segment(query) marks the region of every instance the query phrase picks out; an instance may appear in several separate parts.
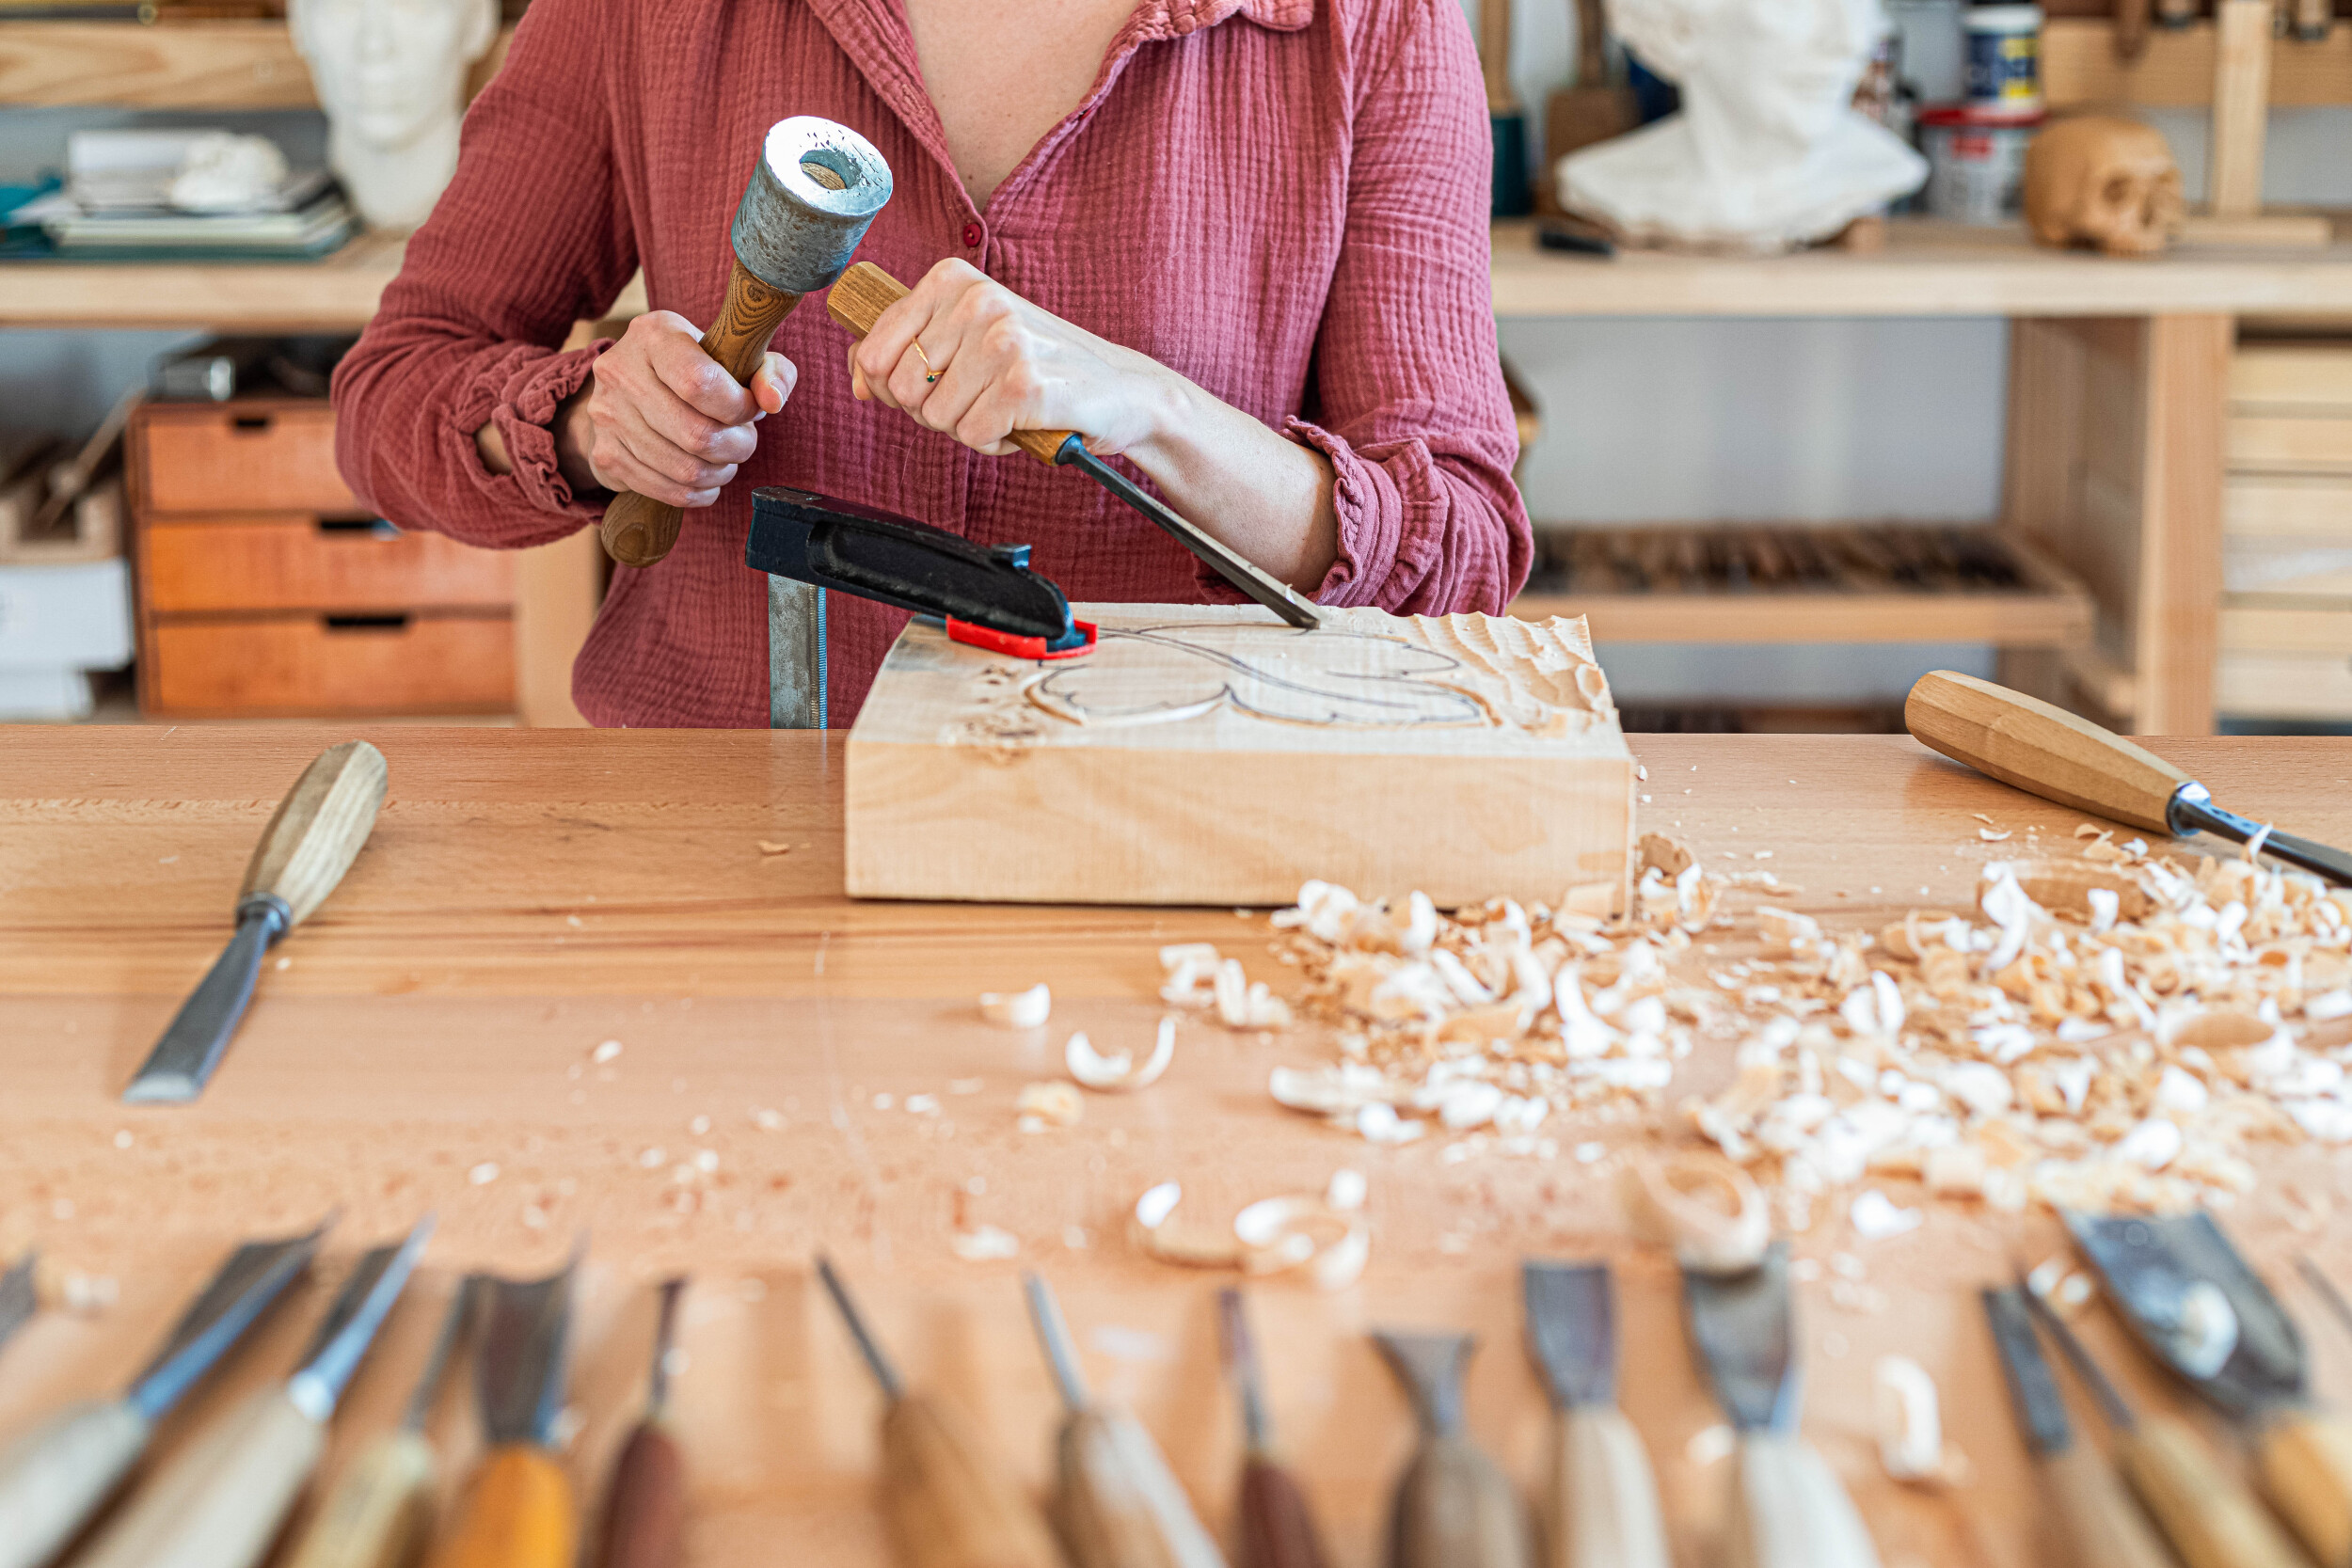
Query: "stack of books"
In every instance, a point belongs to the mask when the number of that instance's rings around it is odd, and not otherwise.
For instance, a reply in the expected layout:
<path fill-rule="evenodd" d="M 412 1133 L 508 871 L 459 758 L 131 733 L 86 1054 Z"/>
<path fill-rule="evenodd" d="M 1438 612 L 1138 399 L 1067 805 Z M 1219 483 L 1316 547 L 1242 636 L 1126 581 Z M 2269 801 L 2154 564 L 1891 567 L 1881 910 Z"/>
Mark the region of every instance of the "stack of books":
<path fill-rule="evenodd" d="M 196 141 L 208 133 L 190 131 L 109 131 L 77 133 L 71 136 L 64 186 L 15 209 L 7 219 L 14 230 L 37 225 L 57 257 L 75 260 L 306 260 L 332 252 L 348 240 L 357 227 L 354 214 L 325 168 L 293 169 L 232 211 L 188 211 L 171 204 L 170 188 Z"/>

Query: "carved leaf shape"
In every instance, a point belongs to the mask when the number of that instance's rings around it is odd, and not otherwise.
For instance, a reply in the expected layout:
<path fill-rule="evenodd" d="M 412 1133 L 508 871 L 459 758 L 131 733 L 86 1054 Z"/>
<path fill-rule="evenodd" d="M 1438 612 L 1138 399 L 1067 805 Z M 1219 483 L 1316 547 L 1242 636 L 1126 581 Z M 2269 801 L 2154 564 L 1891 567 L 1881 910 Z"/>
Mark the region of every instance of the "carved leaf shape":
<path fill-rule="evenodd" d="M 1053 669 L 1029 688 L 1030 700 L 1064 720 L 1098 724 L 1131 724 L 1177 721 L 1229 704 L 1238 711 L 1271 721 L 1345 728 L 1482 725 L 1492 721 L 1485 705 L 1470 691 L 1450 683 L 1464 672 L 1460 662 L 1448 655 L 1393 638 L 1333 629 L 1308 632 L 1281 626 L 1205 622 L 1104 631 L 1097 650 L 1087 657 Z"/>

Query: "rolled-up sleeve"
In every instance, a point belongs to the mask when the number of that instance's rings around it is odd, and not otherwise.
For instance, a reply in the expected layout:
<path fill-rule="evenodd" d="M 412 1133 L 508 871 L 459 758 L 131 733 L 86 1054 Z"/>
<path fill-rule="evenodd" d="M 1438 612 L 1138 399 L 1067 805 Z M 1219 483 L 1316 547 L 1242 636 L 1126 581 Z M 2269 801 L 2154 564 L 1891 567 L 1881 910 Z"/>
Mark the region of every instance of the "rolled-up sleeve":
<path fill-rule="evenodd" d="M 376 315 L 334 375 L 338 462 L 346 482 L 388 520 L 484 546 L 518 548 L 564 536 L 596 519 L 601 507 L 578 499 L 559 471 L 550 426 L 560 404 L 587 380 L 604 343 L 564 352 L 561 346 L 575 321 L 602 315 L 638 264 L 616 173 L 608 68 L 627 9 L 586 0 L 537 0 L 517 28 L 507 60 L 467 114 L 456 174 L 425 225 L 410 239 L 401 273 L 386 291 Z M 514 471 L 494 475 L 481 462 L 473 433 L 486 424 L 499 429 Z"/>
<path fill-rule="evenodd" d="M 1323 602 L 1407 613 L 1501 612 L 1527 578 L 1534 544 L 1524 504 L 1509 472 L 1518 453 L 1516 423 L 1501 372 L 1492 308 L 1489 228 L 1489 132 L 1472 41 L 1454 0 L 1409 0 L 1406 23 L 1361 57 L 1367 82 L 1356 103 L 1346 230 L 1318 337 L 1308 406 L 1284 434 L 1324 453 L 1334 468 L 1339 557 L 1316 594 Z"/>

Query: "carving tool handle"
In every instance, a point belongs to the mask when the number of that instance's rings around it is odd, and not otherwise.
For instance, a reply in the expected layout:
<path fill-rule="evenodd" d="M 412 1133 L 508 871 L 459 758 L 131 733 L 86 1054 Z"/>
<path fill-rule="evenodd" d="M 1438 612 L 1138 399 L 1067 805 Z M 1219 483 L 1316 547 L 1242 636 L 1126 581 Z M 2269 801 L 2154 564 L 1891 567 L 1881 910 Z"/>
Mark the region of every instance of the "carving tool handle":
<path fill-rule="evenodd" d="M 1557 1423 L 1556 1470 L 1551 1477 L 1546 1526 L 1546 1568 L 1671 1568 L 1653 1471 L 1638 1435 L 1622 1412 L 1613 1406 L 1574 1406 L 1560 1413 Z"/>
<path fill-rule="evenodd" d="M 700 340 L 703 351 L 739 383 L 747 383 L 756 373 L 776 328 L 803 296 L 761 283 L 738 259 L 733 259 L 721 312 Z M 659 563 L 672 550 L 682 526 L 682 509 L 629 492 L 619 492 L 609 504 L 598 531 L 611 559 L 624 565 L 645 567 Z"/>
<path fill-rule="evenodd" d="M 262 1389 L 173 1456 L 158 1474 L 143 1482 L 76 1561 L 80 1568 L 249 1568 L 262 1560 L 325 1448 L 325 1425 L 299 1407 L 282 1385 Z"/>
<path fill-rule="evenodd" d="M 1724 1560 L 1727 1568 L 1878 1568 L 1879 1556 L 1848 1494 L 1818 1452 L 1799 1438 L 1763 1432 L 1742 1433 L 1734 1460 L 1735 1504 Z"/>
<path fill-rule="evenodd" d="M 370 1446 L 338 1481 L 289 1556 L 287 1568 L 406 1568 L 420 1558 L 430 1533 L 436 1469 L 434 1449 L 421 1434 L 404 1429 Z"/>
<path fill-rule="evenodd" d="M 561 1467 L 548 1454 L 529 1446 L 514 1445 L 494 1449 L 480 1467 L 469 1493 L 430 1562 L 433 1568 L 574 1568 L 578 1530 L 571 1487 Z"/>
<path fill-rule="evenodd" d="M 1192 1511 L 1191 1505 L 1145 1430 L 1122 1413 L 1089 1409 L 1073 1413 L 1062 1427 L 1057 1447 L 1057 1506 L 1062 1535 L 1073 1568 L 1226 1568 L 1222 1554 Z"/>
<path fill-rule="evenodd" d="M 990 1449 L 957 1409 L 917 1392 L 898 1399 L 887 1409 L 881 1427 L 882 1511 L 903 1568 L 1062 1568 L 1062 1556 L 1038 1509 L 995 1461 Z"/>
<path fill-rule="evenodd" d="M 870 332 L 883 310 L 912 292 L 880 267 L 870 262 L 859 261 L 849 267 L 827 293 L 827 309 L 837 322 L 860 340 Z M 1073 433 L 1069 431 L 1014 430 L 1008 437 L 1031 456 L 1050 466 L 1056 464 L 1058 451 Z"/>
<path fill-rule="evenodd" d="M 1515 1489 L 1490 1460 L 1466 1439 L 1456 1436 L 1427 1437 L 1399 1481 L 1393 1500 L 1389 1561 L 1391 1568 L 1531 1568 L 1534 1560 L 1526 1525 Z"/>
<path fill-rule="evenodd" d="M 2078 1443 L 2042 1461 L 2041 1468 L 2049 1499 L 2058 1517 L 2066 1550 L 2060 1560 L 2077 1568 L 2172 1568 L 2173 1560 L 2143 1510 L 2129 1496 L 2106 1458 L 2090 1446 Z"/>
<path fill-rule="evenodd" d="M 2186 1423 L 2170 1416 L 2142 1415 L 2130 1428 L 2114 1433 L 2114 1461 L 2186 1568 L 2308 1568 L 2305 1559 L 2243 1486 L 2223 1473 L 2215 1455 Z"/>
<path fill-rule="evenodd" d="M 2352 1564 L 2352 1423 L 2339 1417 L 2297 1410 L 2277 1417 L 2265 1426 L 2254 1444 L 2255 1469 L 2265 1494 L 2320 1564 Z"/>
<path fill-rule="evenodd" d="M 287 905 L 287 928 L 299 925 L 334 890 L 371 834 L 386 794 L 389 768 L 383 754 L 369 742 L 355 740 L 329 747 L 312 761 L 277 808 L 252 855 L 239 894 L 240 901 L 259 895 L 273 896 Z"/>
<path fill-rule="evenodd" d="M 152 1426 L 128 1401 L 82 1402 L 69 1407 L 18 1439 L 0 1458 L 0 1568 L 42 1568 L 118 1487 L 144 1449 Z"/>
<path fill-rule="evenodd" d="M 599 1568 L 674 1568 L 682 1561 L 686 1521 L 685 1465 L 678 1444 L 661 1420 L 649 1418 L 637 1425 L 618 1455 L 611 1481 L 596 1562 Z"/>
<path fill-rule="evenodd" d="M 1239 1544 L 1237 1568 L 1327 1568 L 1327 1562 L 1310 1506 L 1295 1476 L 1287 1468 L 1260 1454 L 1246 1460 L 1240 1482 L 1237 1511 Z"/>
<path fill-rule="evenodd" d="M 1915 683 L 1906 701 L 1905 721 L 1910 733 L 1926 746 L 2002 782 L 2061 804 L 2158 832 L 2169 832 L 2168 805 L 2188 776 L 2174 766 L 2083 718 L 1990 682 L 1950 672 L 1932 672 Z"/>

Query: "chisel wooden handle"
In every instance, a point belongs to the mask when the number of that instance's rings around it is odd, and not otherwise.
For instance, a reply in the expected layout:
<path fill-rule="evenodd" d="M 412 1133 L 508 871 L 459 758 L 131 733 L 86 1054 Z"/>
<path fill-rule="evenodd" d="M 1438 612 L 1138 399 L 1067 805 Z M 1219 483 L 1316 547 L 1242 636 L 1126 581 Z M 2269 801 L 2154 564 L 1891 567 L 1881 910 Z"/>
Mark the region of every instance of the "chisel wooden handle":
<path fill-rule="evenodd" d="M 1254 1455 L 1246 1461 L 1240 1482 L 1237 1510 L 1239 1544 L 1237 1568 L 1327 1568 L 1327 1561 L 1306 1498 L 1292 1472 L 1267 1457 Z"/>
<path fill-rule="evenodd" d="M 2184 1421 L 2169 1416 L 2143 1415 L 2131 1428 L 2114 1434 L 2114 1462 L 2186 1568 L 2310 1568 L 2299 1551 L 2242 1485 L 2222 1471 L 2216 1455 Z"/>
<path fill-rule="evenodd" d="M 313 760 L 276 809 L 248 863 L 239 899 L 259 894 L 276 896 L 289 907 L 289 927 L 300 924 L 334 890 L 371 833 L 386 794 L 389 768 L 381 752 L 369 742 L 354 740 L 329 747 Z"/>
<path fill-rule="evenodd" d="M 649 1419 L 639 1424 L 625 1444 L 615 1463 L 595 1560 L 599 1568 L 674 1568 L 683 1560 L 686 1514 L 684 1459 L 675 1438 L 660 1420 Z"/>
<path fill-rule="evenodd" d="M 2065 1547 L 2061 1560 L 2074 1568 L 2173 1568 L 2173 1560 L 2142 1508 L 2131 1498 L 2105 1456 L 2079 1441 L 2073 1447 L 2042 1462 L 2041 1469 L 2052 1506 L 2058 1518 Z"/>
<path fill-rule="evenodd" d="M 0 1458 L 0 1568 L 38 1568 L 49 1561 L 120 1483 L 146 1447 L 151 1428 L 147 1418 L 126 1402 L 87 1402 L 71 1406 L 17 1440 Z"/>
<path fill-rule="evenodd" d="M 1061 1430 L 1057 1447 L 1057 1516 L 1073 1568 L 1225 1568 L 1224 1560 L 1145 1430 L 1124 1413 L 1089 1410 L 1072 1414 Z"/>
<path fill-rule="evenodd" d="M 1545 1568 L 1671 1568 L 1652 1467 L 1637 1433 L 1622 1413 L 1613 1406 L 1579 1406 L 1561 1412 L 1557 1421 L 1557 1447 L 1545 1519 Z"/>
<path fill-rule="evenodd" d="M 1396 1487 L 1391 1513 L 1389 1562 L 1391 1568 L 1531 1568 L 1534 1560 L 1525 1521 L 1517 1493 L 1493 1462 L 1465 1438 L 1443 1436 L 1425 1438 Z"/>
<path fill-rule="evenodd" d="M 409 1568 L 421 1557 L 431 1529 L 436 1465 L 433 1448 L 420 1433 L 403 1430 L 370 1446 L 336 1482 L 290 1555 L 285 1568 Z"/>
<path fill-rule="evenodd" d="M 2338 1417 L 2297 1411 L 2272 1419 L 2261 1430 L 2254 1442 L 2254 1465 L 2264 1493 L 2319 1563 L 2341 1566 L 2352 1563 L 2352 1424 Z"/>
<path fill-rule="evenodd" d="M 1877 1568 L 1879 1556 L 1848 1494 L 1818 1452 L 1799 1438 L 1765 1433 L 1742 1433 L 1734 1459 L 1735 1500 L 1724 1560 L 1726 1568 Z"/>
<path fill-rule="evenodd" d="M 1992 777 L 2058 803 L 2157 832 L 2168 832 L 2167 807 L 2174 792 L 2189 777 L 2174 766 L 2087 720 L 2033 698 L 1978 678 L 1950 672 L 1931 672 L 1914 684 L 1905 705 L 1906 728 L 1923 744 Z"/>
<path fill-rule="evenodd" d="M 578 1532 L 572 1491 L 564 1471 L 548 1455 L 532 1447 L 510 1446 L 493 1449 L 481 1466 L 453 1525 L 430 1560 L 433 1568 L 574 1568 Z"/>
<path fill-rule="evenodd" d="M 870 332 L 882 311 L 911 292 L 884 270 L 871 262 L 860 261 L 849 267 L 827 293 L 827 309 L 835 320 L 860 340 Z M 1071 435 L 1070 431 L 1014 430 L 1008 437 L 1028 454 L 1050 466 Z"/>
<path fill-rule="evenodd" d="M 985 1444 L 958 1409 L 922 1393 L 908 1393 L 888 1407 L 882 1423 L 882 1506 L 900 1562 L 907 1568 L 1060 1568 L 1062 1557 L 1038 1507 L 1003 1471 Z"/>
<path fill-rule="evenodd" d="M 76 1562 L 78 1568 L 249 1568 L 262 1560 L 325 1449 L 326 1427 L 295 1405 L 283 1385 L 262 1389 L 214 1424 L 137 1488 Z"/>
<path fill-rule="evenodd" d="M 720 314 L 701 338 L 701 349 L 739 383 L 747 383 L 757 372 L 778 325 L 803 296 L 766 285 L 734 258 Z M 682 509 L 629 492 L 620 492 L 610 502 L 598 531 L 605 548 L 614 562 L 635 567 L 655 565 L 670 552 L 682 527 Z"/>

